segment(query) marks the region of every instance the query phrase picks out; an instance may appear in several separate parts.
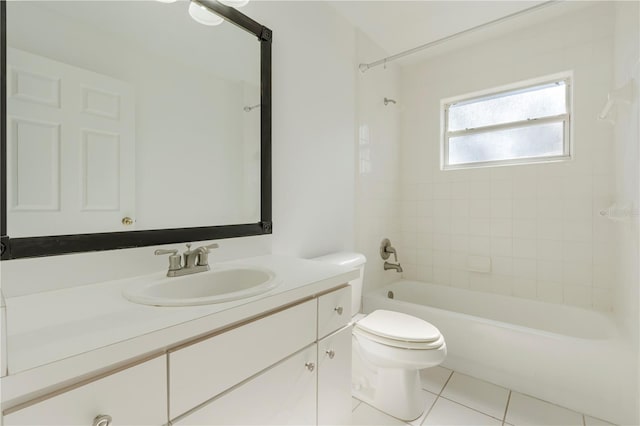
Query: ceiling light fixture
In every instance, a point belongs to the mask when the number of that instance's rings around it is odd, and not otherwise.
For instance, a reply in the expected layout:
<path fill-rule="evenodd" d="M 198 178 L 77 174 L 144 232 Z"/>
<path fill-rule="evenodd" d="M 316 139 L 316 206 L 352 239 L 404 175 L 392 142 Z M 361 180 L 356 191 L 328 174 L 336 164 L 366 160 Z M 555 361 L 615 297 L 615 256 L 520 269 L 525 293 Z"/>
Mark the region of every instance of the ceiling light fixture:
<path fill-rule="evenodd" d="M 225 20 L 216 14 L 206 7 L 192 0 L 191 0 L 188 11 L 191 17 L 197 22 L 204 25 L 211 26 L 215 26 L 220 24 Z"/>

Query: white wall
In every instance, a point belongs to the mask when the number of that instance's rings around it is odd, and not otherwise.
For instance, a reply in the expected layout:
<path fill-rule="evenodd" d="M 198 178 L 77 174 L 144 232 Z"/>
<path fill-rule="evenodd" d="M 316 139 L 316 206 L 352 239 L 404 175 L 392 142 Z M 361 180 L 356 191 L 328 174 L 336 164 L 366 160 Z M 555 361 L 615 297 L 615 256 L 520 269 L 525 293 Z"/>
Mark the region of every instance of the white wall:
<path fill-rule="evenodd" d="M 403 68 L 401 97 L 403 101 L 401 170 L 403 186 L 401 254 L 405 260 L 405 277 L 439 284 L 611 311 L 614 268 L 614 248 L 611 223 L 599 216 L 598 211 L 611 203 L 613 196 L 612 128 L 595 118 L 607 99 L 612 77 L 613 5 L 602 3 L 469 47 L 441 55 L 416 65 Z M 574 100 L 573 123 L 574 159 L 569 162 L 448 171 L 440 171 L 440 99 L 451 97 L 568 70 L 574 71 Z M 468 255 L 490 256 L 492 263 L 492 273 L 475 273 L 467 270 Z"/>
<path fill-rule="evenodd" d="M 273 221 L 273 252 L 304 257 L 310 257 L 335 251 L 354 249 L 354 165 L 356 125 L 355 120 L 355 29 L 324 2 L 316 1 L 294 2 L 281 1 L 258 2 L 251 2 L 243 11 L 274 31 L 273 48 Z"/>
<path fill-rule="evenodd" d="M 256 255 L 273 251 L 280 254 L 308 257 L 338 250 L 354 248 L 354 192 L 356 120 L 355 115 L 355 29 L 323 2 L 254 2 L 246 7 L 245 13 L 274 30 L 273 55 L 273 235 L 220 241 L 221 250 L 211 256 L 212 261 Z M 79 285 L 146 273 L 166 267 L 166 259 L 153 256 L 154 247 L 2 262 L 2 289 L 7 297 L 47 289 Z"/>
<path fill-rule="evenodd" d="M 400 184 L 399 180 L 400 140 L 400 116 L 403 105 L 400 95 L 399 68 L 394 63 L 385 67 L 373 68 L 364 73 L 358 72 L 357 76 L 358 100 L 358 150 L 356 156 L 356 250 L 364 254 L 367 258 L 364 280 L 364 292 L 371 291 L 400 278 L 400 274 L 393 270 L 384 271 L 379 249 L 382 238 L 389 238 L 393 244 L 399 243 L 400 229 Z M 358 63 L 367 63 L 389 55 L 362 33 L 358 31 L 357 41 L 358 55 Z M 384 105 L 383 101 L 385 97 L 396 100 L 397 104 Z M 403 253 L 399 252 L 399 262 L 404 262 Z"/>
<path fill-rule="evenodd" d="M 638 2 L 616 2 L 615 10 L 614 51 L 614 77 L 612 81 L 612 89 L 626 85 L 630 78 L 634 79 L 635 96 L 631 105 L 617 105 L 615 112 L 614 140 L 615 156 L 615 200 L 624 203 L 630 203 L 637 209 L 640 205 L 640 151 L 639 147 L 640 133 L 639 87 L 640 75 L 640 11 Z M 615 265 L 618 272 L 618 284 L 615 295 L 616 314 L 631 342 L 631 350 L 635 352 L 637 362 L 629 376 L 639 378 L 635 382 L 635 389 L 628 391 L 636 397 L 629 399 L 634 402 L 635 423 L 640 422 L 640 392 L 638 388 L 640 381 L 640 353 L 639 349 L 640 329 L 640 273 L 639 226 L 637 219 L 615 223 L 615 235 L 618 248 Z"/>

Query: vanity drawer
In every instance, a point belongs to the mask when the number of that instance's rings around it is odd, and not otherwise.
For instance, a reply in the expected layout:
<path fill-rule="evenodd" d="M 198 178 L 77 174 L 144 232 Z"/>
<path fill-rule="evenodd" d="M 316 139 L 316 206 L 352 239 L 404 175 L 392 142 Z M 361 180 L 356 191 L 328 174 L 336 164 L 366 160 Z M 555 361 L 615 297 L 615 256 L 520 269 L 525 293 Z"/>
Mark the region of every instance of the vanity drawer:
<path fill-rule="evenodd" d="M 206 340 L 169 353 L 169 361 L 170 419 L 180 415 L 308 345 L 316 341 L 316 323 L 317 315 L 316 300 L 311 300 L 214 336 Z"/>
<path fill-rule="evenodd" d="M 339 329 L 347 324 L 351 318 L 351 285 L 324 295 L 318 298 L 318 337 L 319 339 Z"/>
<path fill-rule="evenodd" d="M 164 355 L 105 377 L 36 403 L 14 412 L 4 415 L 4 426 L 25 425 L 52 426 L 63 425 L 68 426 L 73 425 L 92 426 L 97 415 L 111 415 L 113 426 L 137 425 L 162 425 L 167 423 L 167 390 L 166 359 Z"/>

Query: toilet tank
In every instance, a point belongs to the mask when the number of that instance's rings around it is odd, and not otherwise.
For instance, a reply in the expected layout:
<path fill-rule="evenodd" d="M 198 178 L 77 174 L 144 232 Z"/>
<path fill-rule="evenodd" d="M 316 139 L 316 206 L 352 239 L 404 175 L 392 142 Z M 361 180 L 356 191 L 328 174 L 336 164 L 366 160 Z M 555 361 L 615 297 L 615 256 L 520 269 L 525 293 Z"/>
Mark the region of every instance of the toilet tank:
<path fill-rule="evenodd" d="M 344 266 L 359 270 L 359 277 L 348 282 L 352 289 L 351 310 L 351 316 L 355 315 L 360 312 L 362 297 L 363 286 L 364 268 L 366 262 L 366 258 L 363 254 L 351 252 L 338 252 L 311 259 L 317 261 Z"/>

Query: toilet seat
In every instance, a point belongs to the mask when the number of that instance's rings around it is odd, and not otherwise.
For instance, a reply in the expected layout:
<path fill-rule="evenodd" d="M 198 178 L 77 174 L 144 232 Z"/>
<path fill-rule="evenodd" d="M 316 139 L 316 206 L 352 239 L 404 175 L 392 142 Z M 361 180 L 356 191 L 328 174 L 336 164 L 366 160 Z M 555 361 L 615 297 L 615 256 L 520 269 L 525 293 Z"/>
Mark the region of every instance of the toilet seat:
<path fill-rule="evenodd" d="M 410 342 L 382 337 L 358 328 L 354 326 L 353 334 L 358 337 L 363 337 L 369 340 L 383 345 L 401 349 L 424 350 L 432 350 L 441 348 L 445 342 L 442 336 L 435 341 L 426 343 L 422 342 Z"/>
<path fill-rule="evenodd" d="M 431 324 L 421 319 L 398 312 L 383 310 L 376 310 L 362 319 L 356 322 L 353 330 L 354 334 L 384 345 L 403 349 L 426 350 L 438 349 L 444 344 L 444 340 L 439 330 Z"/>

